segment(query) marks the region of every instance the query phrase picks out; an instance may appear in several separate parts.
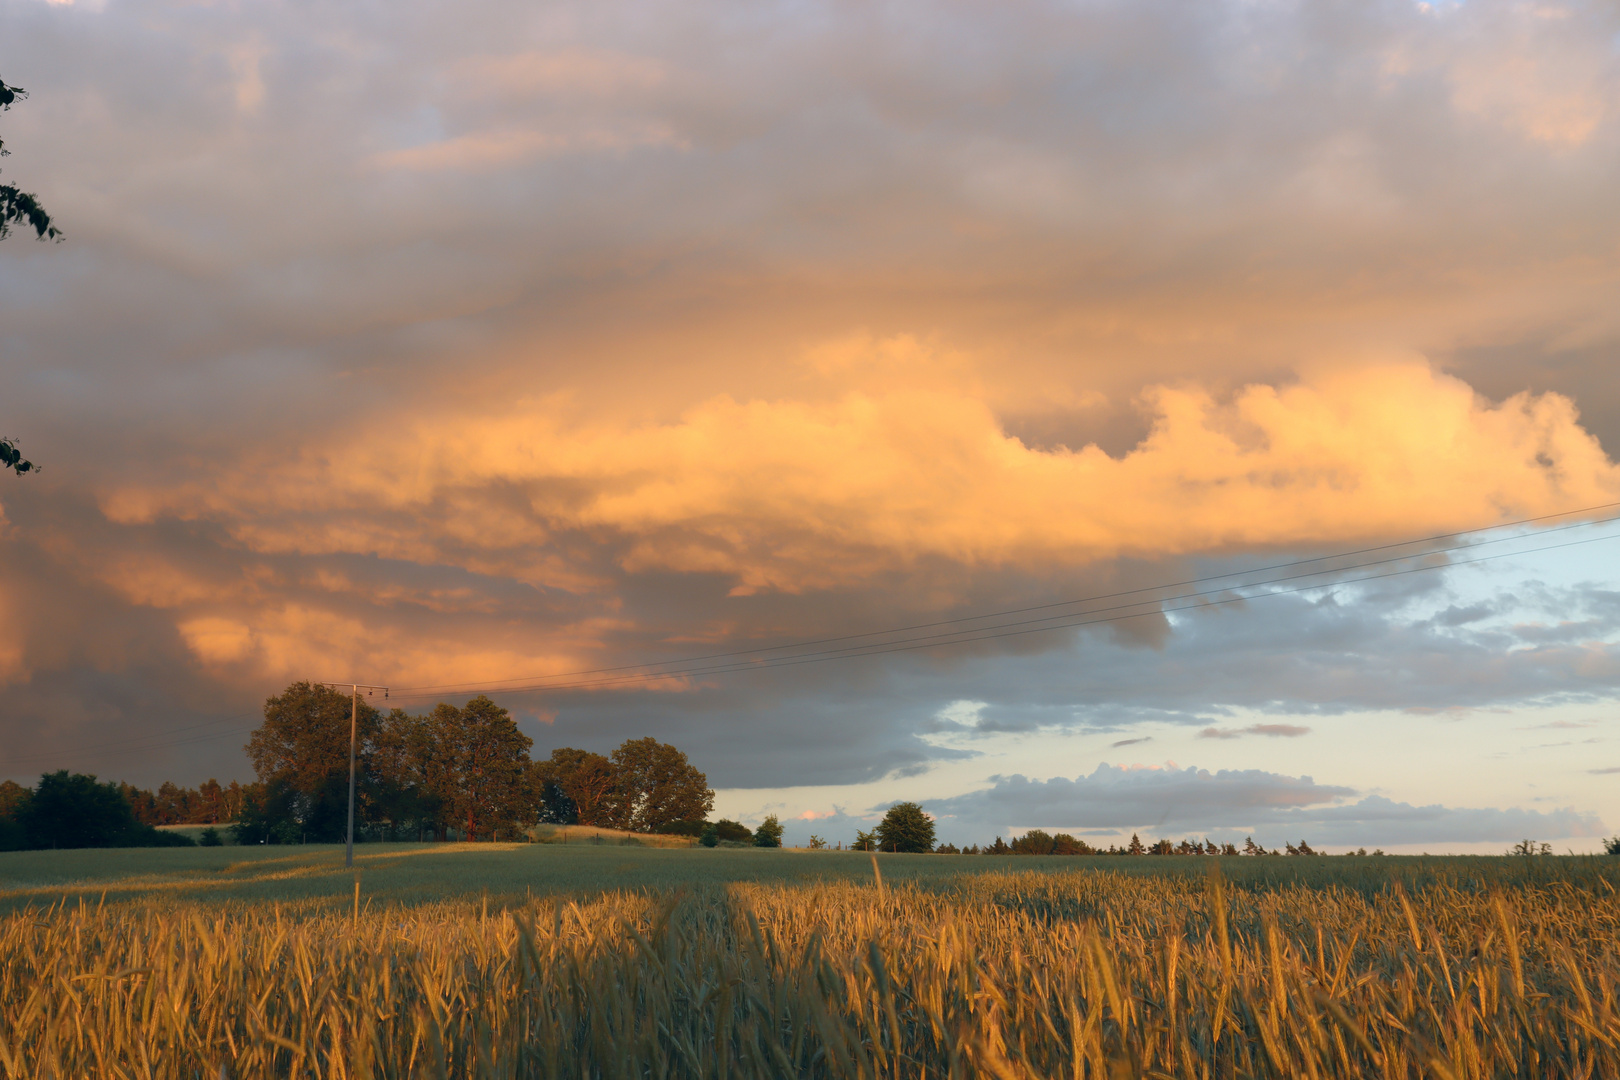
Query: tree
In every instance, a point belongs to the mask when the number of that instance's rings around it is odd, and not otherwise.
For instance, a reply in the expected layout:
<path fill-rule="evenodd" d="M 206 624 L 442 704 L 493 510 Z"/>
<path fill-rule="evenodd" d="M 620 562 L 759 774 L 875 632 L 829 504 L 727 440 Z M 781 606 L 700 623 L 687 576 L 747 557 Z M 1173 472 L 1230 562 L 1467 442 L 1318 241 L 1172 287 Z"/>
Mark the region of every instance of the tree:
<path fill-rule="evenodd" d="M 1620 834 L 1615 837 L 1603 840 L 1604 849 L 1607 854 L 1612 855 L 1620 855 Z"/>
<path fill-rule="evenodd" d="M 215 826 L 225 819 L 224 806 L 224 790 L 216 779 L 210 778 L 199 789 L 200 804 L 199 808 L 200 820 Z"/>
<path fill-rule="evenodd" d="M 1034 829 L 1028 831 L 1024 836 L 1015 838 L 1010 845 L 1013 854 L 1024 855 L 1043 855 L 1052 854 L 1054 847 L 1054 837 L 1042 830 Z"/>
<path fill-rule="evenodd" d="M 454 782 L 445 800 L 445 815 L 465 830 L 467 841 L 502 827 L 511 827 L 533 814 L 536 802 L 529 779 L 528 751 L 533 741 L 519 730 L 507 711 L 482 694 L 459 709 L 441 704 L 434 712 L 440 752 L 448 758 L 454 772 Z"/>
<path fill-rule="evenodd" d="M 8 468 L 12 470 L 19 476 L 38 469 L 32 462 L 22 457 L 21 453 L 16 444 L 15 440 L 0 438 L 0 468 Z"/>
<path fill-rule="evenodd" d="M 921 853 L 932 851 L 935 840 L 935 828 L 933 820 L 915 802 L 902 802 L 892 805 L 875 831 L 880 850 L 898 852 Z"/>
<path fill-rule="evenodd" d="M 709 848 L 713 848 L 718 846 L 719 840 L 718 829 L 716 823 L 709 823 L 700 835 L 698 839 L 698 843 L 703 846 Z"/>
<path fill-rule="evenodd" d="M 300 833 L 317 842 L 339 842 L 345 838 L 347 815 L 351 695 L 320 684 L 299 681 L 265 702 L 265 722 L 253 732 L 246 749 L 261 784 L 281 790 L 286 796 L 261 805 L 279 807 L 296 822 Z M 371 761 L 380 723 L 379 712 L 362 698 L 358 706 L 357 777 L 356 812 L 357 823 L 368 818 L 375 786 Z"/>
<path fill-rule="evenodd" d="M 683 751 L 650 737 L 625 741 L 612 755 L 616 781 L 612 819 L 619 827 L 639 832 L 650 832 L 671 820 L 702 820 L 713 809 L 714 793 L 707 784 L 706 775 L 691 765 Z"/>
<path fill-rule="evenodd" d="M 767 815 L 753 835 L 753 842 L 755 846 L 765 848 L 781 848 L 783 829 L 776 814 Z"/>
<path fill-rule="evenodd" d="M 857 834 L 851 850 L 862 851 L 875 851 L 877 847 L 877 839 L 875 831 L 857 830 Z"/>
<path fill-rule="evenodd" d="M 32 790 L 7 779 L 0 783 L 0 851 L 22 850 L 28 847 L 27 834 L 21 823 L 23 813 L 32 797 Z"/>
<path fill-rule="evenodd" d="M 62 239 L 61 231 L 54 225 L 50 216 L 39 203 L 35 195 L 23 192 L 14 185 L 0 183 L 0 240 L 9 235 L 11 225 L 20 224 L 35 229 L 38 239 Z M 14 102 L 27 97 L 27 92 L 22 87 L 8 86 L 0 79 L 0 111 L 7 111 Z M 0 157 L 11 155 L 0 139 Z"/>
<path fill-rule="evenodd" d="M 811 834 L 808 843 L 808 847 L 812 850 L 826 850 L 828 845 L 825 839 L 815 834 Z"/>
<path fill-rule="evenodd" d="M 191 846 L 191 841 L 182 835 L 162 832 L 136 821 L 132 810 L 115 783 L 98 783 L 94 775 L 74 774 L 63 770 L 43 775 L 21 811 L 19 823 L 27 836 L 29 846 L 35 848 L 68 848 L 166 846 Z"/>
<path fill-rule="evenodd" d="M 36 196 L 22 191 L 13 185 L 0 182 L 0 239 L 7 237 L 13 224 L 21 224 L 35 229 L 38 239 L 62 239 L 61 231 L 54 226 L 50 216 L 39 203 Z M 0 468 L 12 469 L 18 476 L 36 470 L 36 466 L 22 456 L 14 440 L 0 437 Z M 7 111 L 14 102 L 27 96 L 24 88 L 8 86 L 0 79 L 0 111 Z M 4 142 L 0 139 L 0 157 L 10 156 L 10 152 L 4 148 Z"/>
<path fill-rule="evenodd" d="M 537 792 L 538 806 L 542 819 L 551 823 L 607 826 L 611 823 L 613 796 L 618 784 L 615 766 L 606 756 L 564 746 L 553 751 L 549 760 L 535 763 L 531 768 L 532 782 Z"/>
<path fill-rule="evenodd" d="M 307 836 L 302 824 L 296 819 L 293 806 L 295 794 L 287 784 L 277 781 L 267 784 L 259 783 L 251 785 L 246 789 L 237 817 L 230 830 L 238 844 L 285 844 L 298 843 Z"/>
<path fill-rule="evenodd" d="M 665 823 L 653 831 L 661 835 L 672 835 L 694 837 L 699 837 L 709 826 L 708 821 L 683 819 Z"/>
<path fill-rule="evenodd" d="M 752 843 L 754 832 L 746 826 L 738 822 L 723 818 L 715 823 L 717 839 L 720 841 L 743 844 Z"/>

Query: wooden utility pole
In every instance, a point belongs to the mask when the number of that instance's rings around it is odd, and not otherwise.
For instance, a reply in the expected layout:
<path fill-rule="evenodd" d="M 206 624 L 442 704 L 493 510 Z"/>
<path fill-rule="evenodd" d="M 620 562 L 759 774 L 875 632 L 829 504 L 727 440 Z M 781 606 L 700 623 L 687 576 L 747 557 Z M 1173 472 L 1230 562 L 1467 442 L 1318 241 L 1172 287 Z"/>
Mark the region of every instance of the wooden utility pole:
<path fill-rule="evenodd" d="M 345 868 L 352 868 L 353 858 L 356 782 L 357 727 L 358 690 L 364 688 L 373 691 L 377 689 L 384 689 L 386 699 L 388 687 L 351 683 L 351 735 L 349 759 L 349 776 Z M 328 684 L 335 687 L 345 684 Z"/>

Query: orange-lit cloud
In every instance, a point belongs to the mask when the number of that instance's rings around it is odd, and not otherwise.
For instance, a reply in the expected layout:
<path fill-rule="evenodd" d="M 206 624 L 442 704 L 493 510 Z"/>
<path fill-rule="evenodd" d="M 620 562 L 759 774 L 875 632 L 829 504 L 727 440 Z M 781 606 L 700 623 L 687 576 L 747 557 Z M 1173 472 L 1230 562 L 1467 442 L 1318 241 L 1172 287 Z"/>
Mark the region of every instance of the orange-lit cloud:
<path fill-rule="evenodd" d="M 0 5 L 0 39 L 14 44 L 30 99 L 0 120 L 16 174 L 62 218 L 67 245 L 0 244 L 0 424 L 46 471 L 0 484 L 8 526 L 0 537 L 0 745 L 112 756 L 129 732 L 252 711 L 292 677 L 462 684 L 747 649 L 1154 584 L 1193 571 L 1470 527 L 1620 498 L 1611 452 L 1620 444 L 1620 203 L 1620 12 L 1602 2 L 1285 5 L 1213 0 L 1194 18 L 1170 0 L 729 7 L 704 0 L 396 5 L 385 20 L 361 8 L 122 3 Z M 855 663 L 659 684 L 660 694 L 512 697 L 561 739 L 598 748 L 664 729 L 721 783 L 829 783 L 894 774 L 927 785 L 947 702 L 971 703 L 958 734 L 971 757 L 1046 731 L 1090 724 L 1122 748 L 1187 730 L 1309 718 L 1313 738 L 1196 744 L 1274 758 L 1323 754 L 1338 709 L 1484 710 L 1620 687 L 1619 605 L 1573 581 L 1426 601 L 1491 573 L 1484 567 L 1144 621 Z M 145 780 L 197 780 L 186 744 Z M 210 760 L 242 769 L 236 741 Z"/>
<path fill-rule="evenodd" d="M 1245 386 L 1225 401 L 1192 384 L 1151 386 L 1141 396 L 1152 431 L 1120 458 L 1093 447 L 1037 449 L 1010 435 L 967 378 L 922 368 L 924 376 L 851 387 L 828 400 L 737 401 L 723 396 L 694 404 L 673 423 L 638 424 L 576 418 L 561 400 L 527 401 L 496 415 L 429 415 L 407 428 L 309 448 L 301 465 L 268 481 L 257 466 L 200 486 L 119 488 L 103 500 L 108 516 L 124 523 L 169 516 L 215 520 L 256 551 L 314 553 L 342 551 L 474 566 L 567 587 L 579 580 L 549 543 L 557 531 L 605 530 L 626 539 L 620 565 L 632 572 L 656 569 L 732 575 L 738 591 L 803 591 L 850 583 L 928 559 L 1035 570 L 1127 556 L 1147 557 L 1422 535 L 1600 504 L 1620 498 L 1620 473 L 1581 425 L 1572 402 L 1556 394 L 1522 394 L 1495 405 L 1417 360 L 1398 360 L 1309 368 L 1295 383 Z"/>

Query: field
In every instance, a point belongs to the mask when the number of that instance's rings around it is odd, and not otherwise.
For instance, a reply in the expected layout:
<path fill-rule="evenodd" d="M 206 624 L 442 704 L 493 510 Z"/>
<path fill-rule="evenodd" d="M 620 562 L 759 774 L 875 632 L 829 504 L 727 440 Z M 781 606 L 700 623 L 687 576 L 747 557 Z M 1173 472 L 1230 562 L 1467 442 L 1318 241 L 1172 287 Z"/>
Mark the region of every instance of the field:
<path fill-rule="evenodd" d="M 0 1073 L 7 1076 L 634 1077 L 818 1076 L 1171 1077 L 1620 1077 L 1619 860 L 1596 858 L 1040 859 L 922 856 L 871 857 L 851 853 L 487 844 L 360 846 L 359 894 L 337 848 L 250 848 L 6 854 L 0 869 Z"/>

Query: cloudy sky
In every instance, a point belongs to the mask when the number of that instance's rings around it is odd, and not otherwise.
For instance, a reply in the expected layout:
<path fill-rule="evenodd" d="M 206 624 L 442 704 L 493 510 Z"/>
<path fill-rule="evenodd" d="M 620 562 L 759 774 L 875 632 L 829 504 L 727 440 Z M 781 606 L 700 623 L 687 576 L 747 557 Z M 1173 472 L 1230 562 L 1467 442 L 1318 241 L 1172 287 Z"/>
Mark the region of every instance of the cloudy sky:
<path fill-rule="evenodd" d="M 896 798 L 923 801 L 951 841 L 980 842 L 1029 827 L 1412 850 L 1497 851 L 1523 836 L 1588 851 L 1620 823 L 1620 528 L 1599 522 L 1620 492 L 1620 10 L 1607 3 L 1050 2 L 284 3 L 0 0 L 0 77 L 31 95 L 0 118 L 7 180 L 37 193 L 68 235 L 59 245 L 16 234 L 0 244 L 0 425 L 44 471 L 0 480 L 0 773 L 23 780 L 62 766 L 145 784 L 251 777 L 241 746 L 265 697 L 298 678 L 386 683 L 412 709 L 490 689 L 546 751 L 655 735 L 686 750 L 720 791 L 719 812 L 846 840 Z"/>

